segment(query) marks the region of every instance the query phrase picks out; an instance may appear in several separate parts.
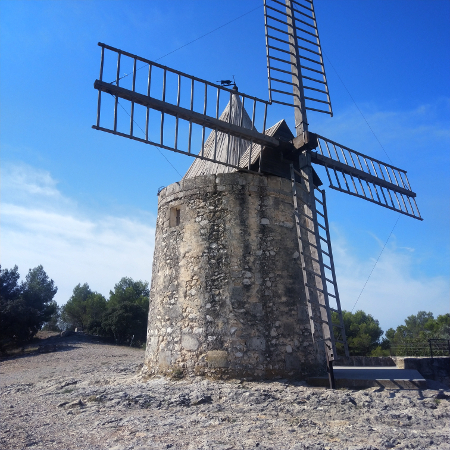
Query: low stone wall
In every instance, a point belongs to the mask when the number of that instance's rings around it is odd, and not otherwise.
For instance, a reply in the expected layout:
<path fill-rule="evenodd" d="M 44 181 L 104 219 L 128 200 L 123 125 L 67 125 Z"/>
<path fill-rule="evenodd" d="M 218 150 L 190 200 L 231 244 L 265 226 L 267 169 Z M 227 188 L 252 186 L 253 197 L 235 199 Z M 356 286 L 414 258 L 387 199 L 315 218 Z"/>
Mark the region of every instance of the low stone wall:
<path fill-rule="evenodd" d="M 416 370 L 426 379 L 438 381 L 446 385 L 450 386 L 450 357 L 436 357 L 432 358 L 428 357 L 375 357 L 352 356 L 348 357 L 341 357 L 333 363 L 336 367 L 345 366 L 370 367 L 384 367 L 395 366 L 400 369 L 412 369 Z"/>
<path fill-rule="evenodd" d="M 392 357 L 399 369 L 416 369 L 424 378 L 438 381 L 450 387 L 450 357 L 436 357 L 432 358 L 428 357 Z"/>
<path fill-rule="evenodd" d="M 376 366 L 381 367 L 396 366 L 396 364 L 392 357 L 376 357 L 354 356 L 348 357 L 341 357 L 334 362 L 334 366 L 353 366 L 364 367 L 366 366 L 371 367 Z"/>

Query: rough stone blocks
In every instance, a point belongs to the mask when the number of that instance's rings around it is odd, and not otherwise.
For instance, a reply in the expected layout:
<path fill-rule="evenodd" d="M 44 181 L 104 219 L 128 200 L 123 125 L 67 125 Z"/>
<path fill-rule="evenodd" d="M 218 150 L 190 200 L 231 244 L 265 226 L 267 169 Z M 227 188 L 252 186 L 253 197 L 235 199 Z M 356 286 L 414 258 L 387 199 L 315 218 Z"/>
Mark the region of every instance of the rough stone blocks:
<path fill-rule="evenodd" d="M 323 372 L 325 365 L 323 353 L 318 352 L 312 339 L 298 254 L 298 246 L 294 222 L 290 181 L 282 178 L 244 173 L 231 173 L 192 178 L 169 186 L 160 193 L 159 200 L 151 290 L 147 346 L 145 362 L 150 374 L 183 373 L 187 375 L 202 375 L 218 378 L 303 378 Z"/>

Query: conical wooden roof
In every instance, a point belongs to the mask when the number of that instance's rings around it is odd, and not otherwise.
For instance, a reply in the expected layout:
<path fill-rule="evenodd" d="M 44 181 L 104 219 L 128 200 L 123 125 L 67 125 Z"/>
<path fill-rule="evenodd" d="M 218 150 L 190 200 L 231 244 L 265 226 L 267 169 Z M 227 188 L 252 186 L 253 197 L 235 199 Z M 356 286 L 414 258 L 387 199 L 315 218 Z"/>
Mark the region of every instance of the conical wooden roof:
<path fill-rule="evenodd" d="M 217 132 L 217 142 L 215 145 L 215 139 L 216 131 L 213 130 L 208 137 L 204 145 L 203 156 L 209 158 L 214 159 L 214 151 L 215 153 L 215 159 L 223 162 L 227 162 L 240 167 L 240 160 L 250 145 L 250 142 L 234 136 L 229 136 L 225 133 L 221 132 Z M 228 103 L 225 109 L 221 115 L 220 120 L 252 130 L 252 122 L 242 103 L 238 92 L 236 92 Z M 190 178 L 202 175 L 232 172 L 236 171 L 236 169 L 220 164 L 205 160 L 200 158 L 196 158 L 186 173 L 183 178 Z M 199 155 L 202 155 L 200 150 Z"/>

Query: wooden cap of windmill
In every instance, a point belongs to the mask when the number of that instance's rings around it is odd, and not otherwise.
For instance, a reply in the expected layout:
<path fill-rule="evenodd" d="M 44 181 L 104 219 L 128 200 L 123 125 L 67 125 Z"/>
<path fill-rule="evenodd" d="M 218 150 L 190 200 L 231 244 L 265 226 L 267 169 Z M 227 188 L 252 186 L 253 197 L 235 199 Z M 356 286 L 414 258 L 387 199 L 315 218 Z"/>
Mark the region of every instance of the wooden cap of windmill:
<path fill-rule="evenodd" d="M 236 170 L 231 167 L 210 161 L 206 159 L 202 159 L 201 156 L 237 166 L 248 148 L 249 142 L 241 138 L 236 137 L 220 131 L 212 130 L 199 153 L 199 158 L 195 159 L 187 171 L 183 178 L 191 178 L 202 175 L 233 172 Z M 252 122 L 248 114 L 243 105 L 236 86 L 233 86 L 234 93 L 230 96 L 231 98 L 219 119 L 222 121 L 248 129 L 252 129 Z"/>

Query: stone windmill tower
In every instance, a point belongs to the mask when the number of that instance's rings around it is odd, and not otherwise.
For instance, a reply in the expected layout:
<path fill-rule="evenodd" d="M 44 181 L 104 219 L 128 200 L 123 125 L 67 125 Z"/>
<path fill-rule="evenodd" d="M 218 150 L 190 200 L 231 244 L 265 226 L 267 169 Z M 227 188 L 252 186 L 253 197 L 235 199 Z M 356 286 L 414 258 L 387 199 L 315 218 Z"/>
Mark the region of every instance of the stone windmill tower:
<path fill-rule="evenodd" d="M 312 164 L 324 165 L 332 188 L 421 220 L 419 211 L 405 171 L 362 154 L 308 131 L 307 110 L 332 113 L 316 20 L 312 0 L 264 0 L 269 90 L 268 102 L 181 72 L 104 44 L 99 44 L 102 50 L 100 76 L 94 85 L 98 91 L 97 129 L 195 157 L 194 161 L 182 180 L 161 190 L 159 198 L 145 363 L 151 374 L 178 373 L 243 378 L 303 377 L 323 372 L 337 357 L 337 344 L 348 355 L 330 239 L 325 194 Z M 283 120 L 266 129 L 267 107 L 275 103 L 294 107 L 295 136 Z M 102 91 L 113 95 L 114 115 L 110 126 L 99 125 L 103 120 Z M 118 98 L 129 104 L 129 128 L 123 129 L 118 118 Z M 114 83 L 103 82 L 103 73 L 112 56 L 116 62 Z M 134 129 L 137 106 L 145 113 L 145 128 L 140 136 Z M 120 74 L 125 63 L 130 67 L 129 87 L 123 87 Z M 147 68 L 145 80 L 138 80 L 142 66 Z M 292 104 L 285 101 L 286 95 L 294 96 Z"/>

